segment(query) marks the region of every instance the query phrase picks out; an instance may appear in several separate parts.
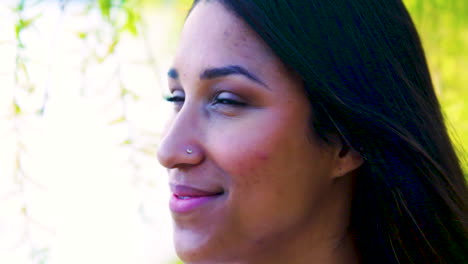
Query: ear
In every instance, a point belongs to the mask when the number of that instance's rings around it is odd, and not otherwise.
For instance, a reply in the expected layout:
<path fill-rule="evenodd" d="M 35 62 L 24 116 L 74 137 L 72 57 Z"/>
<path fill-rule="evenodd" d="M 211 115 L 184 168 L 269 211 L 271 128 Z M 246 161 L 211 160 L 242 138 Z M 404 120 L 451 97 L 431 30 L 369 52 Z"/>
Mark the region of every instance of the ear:
<path fill-rule="evenodd" d="M 338 178 L 349 174 L 357 169 L 362 165 L 364 161 L 360 153 L 345 144 L 341 144 L 336 147 L 334 154 L 334 158 L 335 162 L 334 167 L 333 178 Z"/>

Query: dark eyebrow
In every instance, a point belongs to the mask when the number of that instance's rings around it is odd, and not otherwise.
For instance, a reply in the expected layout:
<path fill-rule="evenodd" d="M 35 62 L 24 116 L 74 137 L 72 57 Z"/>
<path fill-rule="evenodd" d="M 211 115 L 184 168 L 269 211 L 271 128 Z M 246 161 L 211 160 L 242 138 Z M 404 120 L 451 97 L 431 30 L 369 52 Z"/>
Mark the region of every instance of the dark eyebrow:
<path fill-rule="evenodd" d="M 200 79 L 204 80 L 205 79 L 213 79 L 222 77 L 235 74 L 242 75 L 255 82 L 269 89 L 267 85 L 257 77 L 246 69 L 241 66 L 237 65 L 229 65 L 227 66 L 207 69 L 200 75 Z M 168 72 L 168 77 L 175 80 L 179 80 L 179 73 L 175 68 L 171 68 Z"/>
<path fill-rule="evenodd" d="M 222 67 L 212 68 L 211 68 L 204 70 L 200 76 L 200 79 L 204 80 L 205 79 L 213 79 L 223 77 L 230 75 L 242 75 L 255 82 L 267 88 L 269 87 L 266 84 L 253 74 L 251 73 L 246 69 L 241 66 L 237 65 L 230 65 Z"/>
<path fill-rule="evenodd" d="M 172 79 L 178 80 L 179 76 L 179 74 L 177 70 L 173 68 L 171 68 L 168 72 L 168 77 Z"/>

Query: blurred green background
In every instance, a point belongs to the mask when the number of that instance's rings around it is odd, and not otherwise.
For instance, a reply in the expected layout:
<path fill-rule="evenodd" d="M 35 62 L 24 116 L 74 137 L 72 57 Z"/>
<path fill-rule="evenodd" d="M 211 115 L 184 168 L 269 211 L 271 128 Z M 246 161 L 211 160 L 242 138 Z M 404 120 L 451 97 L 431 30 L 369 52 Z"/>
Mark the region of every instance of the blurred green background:
<path fill-rule="evenodd" d="M 462 165 L 465 170 L 465 176 L 468 172 L 468 101 L 468 8 L 468 1 L 458 0 L 405 0 L 404 2 L 410 12 L 417 27 L 424 46 L 435 88 L 443 109 L 452 139 L 462 161 Z"/>

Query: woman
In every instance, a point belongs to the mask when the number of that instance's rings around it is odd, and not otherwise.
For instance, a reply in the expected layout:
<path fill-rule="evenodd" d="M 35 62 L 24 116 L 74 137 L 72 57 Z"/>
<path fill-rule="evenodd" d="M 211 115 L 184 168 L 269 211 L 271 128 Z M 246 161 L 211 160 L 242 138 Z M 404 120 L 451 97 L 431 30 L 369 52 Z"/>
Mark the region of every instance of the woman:
<path fill-rule="evenodd" d="M 188 263 L 468 263 L 467 186 L 444 125 L 440 107 L 434 92 L 421 44 L 408 13 L 400 1 L 287 0 L 196 0 L 185 23 L 179 48 L 169 75 L 170 100 L 174 105 L 174 115 L 158 153 L 159 162 L 168 168 L 172 195 L 170 205 L 174 221 L 174 239 L 179 258 Z"/>

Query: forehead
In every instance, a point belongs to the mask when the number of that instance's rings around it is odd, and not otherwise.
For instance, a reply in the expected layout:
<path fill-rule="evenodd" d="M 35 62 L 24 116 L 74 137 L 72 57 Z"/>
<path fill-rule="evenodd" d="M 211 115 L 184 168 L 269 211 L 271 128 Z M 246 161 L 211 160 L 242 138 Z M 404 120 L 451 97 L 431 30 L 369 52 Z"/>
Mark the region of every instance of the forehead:
<path fill-rule="evenodd" d="M 197 68 L 214 67 L 233 64 L 241 64 L 251 69 L 254 68 L 262 72 L 266 63 L 272 67 L 278 67 L 278 59 L 261 38 L 240 19 L 235 16 L 230 12 L 221 4 L 215 1 L 208 2 L 204 1 L 197 5 L 187 19 L 182 32 L 180 44 L 174 63 L 174 67 L 178 69 L 183 75 L 185 71 L 197 70 Z"/>

